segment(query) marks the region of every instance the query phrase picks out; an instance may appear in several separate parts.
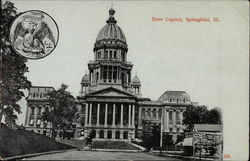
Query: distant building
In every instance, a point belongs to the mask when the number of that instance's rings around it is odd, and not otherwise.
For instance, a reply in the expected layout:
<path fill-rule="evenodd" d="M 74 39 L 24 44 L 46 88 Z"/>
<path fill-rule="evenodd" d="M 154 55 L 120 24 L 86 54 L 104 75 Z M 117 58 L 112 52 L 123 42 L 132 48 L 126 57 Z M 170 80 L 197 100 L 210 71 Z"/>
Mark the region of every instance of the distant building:
<path fill-rule="evenodd" d="M 185 152 L 187 155 L 200 156 L 213 156 L 218 158 L 222 156 L 223 142 L 223 126 L 219 124 L 194 124 L 194 126 L 192 132 L 188 133 L 185 134 L 185 139 L 180 143 L 177 144 L 185 147 Z"/>
<path fill-rule="evenodd" d="M 26 114 L 25 122 L 25 126 L 27 130 L 42 134 L 47 136 L 51 136 L 51 123 L 42 121 L 41 117 L 42 113 L 45 109 L 46 108 L 50 108 L 48 101 L 48 97 L 46 94 L 49 92 L 54 90 L 54 88 L 53 87 L 37 86 L 32 86 L 29 91 L 29 94 L 27 98 L 26 99 L 27 103 Z"/>

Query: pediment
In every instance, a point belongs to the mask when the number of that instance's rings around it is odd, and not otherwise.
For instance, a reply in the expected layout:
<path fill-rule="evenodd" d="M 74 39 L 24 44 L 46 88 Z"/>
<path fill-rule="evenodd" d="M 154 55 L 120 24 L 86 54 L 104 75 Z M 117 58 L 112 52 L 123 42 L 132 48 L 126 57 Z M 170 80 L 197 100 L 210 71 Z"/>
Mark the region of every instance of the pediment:
<path fill-rule="evenodd" d="M 124 97 L 122 98 L 127 97 L 135 97 L 134 95 L 129 93 L 125 91 L 123 91 L 119 89 L 117 89 L 113 87 L 111 87 L 97 91 L 95 91 L 93 92 L 88 94 L 87 96 L 105 97 Z"/>

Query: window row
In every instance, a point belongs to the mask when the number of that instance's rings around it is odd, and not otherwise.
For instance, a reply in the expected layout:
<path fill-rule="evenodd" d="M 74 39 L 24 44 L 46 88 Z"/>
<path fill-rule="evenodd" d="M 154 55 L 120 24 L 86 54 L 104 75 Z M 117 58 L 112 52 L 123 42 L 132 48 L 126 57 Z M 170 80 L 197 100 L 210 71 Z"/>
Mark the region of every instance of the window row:
<path fill-rule="evenodd" d="M 46 121 L 42 121 L 41 119 L 37 119 L 36 124 L 35 121 L 32 117 L 29 122 L 29 125 L 32 126 L 36 125 L 36 127 L 40 127 L 45 128 L 48 126 L 48 122 Z"/>
<path fill-rule="evenodd" d="M 176 98 L 178 99 L 173 98 L 169 98 L 168 101 L 172 103 L 172 102 L 179 103 L 186 103 L 186 99 L 182 99 Z"/>
<path fill-rule="evenodd" d="M 124 63 L 126 60 L 126 55 L 125 51 L 121 51 L 119 56 L 119 52 L 117 50 L 113 49 L 105 49 L 103 53 L 102 50 L 97 51 L 97 60 L 104 59 L 110 59 L 108 60 L 117 59 L 121 59 Z"/>

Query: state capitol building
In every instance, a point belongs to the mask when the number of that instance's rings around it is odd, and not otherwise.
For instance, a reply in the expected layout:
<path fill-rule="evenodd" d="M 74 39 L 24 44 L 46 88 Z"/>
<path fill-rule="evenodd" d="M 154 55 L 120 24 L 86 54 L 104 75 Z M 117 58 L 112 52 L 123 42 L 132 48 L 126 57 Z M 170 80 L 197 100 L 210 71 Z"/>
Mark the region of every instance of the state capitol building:
<path fill-rule="evenodd" d="M 132 76 L 131 72 L 134 65 L 127 60 L 128 46 L 124 33 L 117 23 L 114 17 L 115 11 L 112 7 L 109 11 L 109 17 L 104 27 L 102 27 L 97 36 L 93 50 L 93 57 L 95 58 L 88 63 L 88 68 L 89 72 L 82 77 L 81 83 L 81 88 L 77 99 L 78 109 L 81 117 L 79 122 L 76 127 L 75 138 L 80 137 L 82 135 L 86 137 L 92 132 L 96 140 L 131 140 L 142 137 L 143 132 L 151 132 L 151 127 L 156 124 L 159 125 L 162 119 L 163 132 L 172 135 L 173 140 L 176 141 L 177 137 L 183 133 L 183 113 L 186 107 L 192 103 L 188 94 L 184 91 L 167 91 L 160 96 L 157 101 L 149 98 L 144 98 L 141 92 L 142 85 L 137 75 Z M 27 99 L 27 108 L 25 125 L 26 129 L 49 136 L 51 132 L 49 123 L 42 122 L 41 117 L 41 112 L 48 104 L 44 92 L 53 90 L 53 87 L 33 86 Z"/>

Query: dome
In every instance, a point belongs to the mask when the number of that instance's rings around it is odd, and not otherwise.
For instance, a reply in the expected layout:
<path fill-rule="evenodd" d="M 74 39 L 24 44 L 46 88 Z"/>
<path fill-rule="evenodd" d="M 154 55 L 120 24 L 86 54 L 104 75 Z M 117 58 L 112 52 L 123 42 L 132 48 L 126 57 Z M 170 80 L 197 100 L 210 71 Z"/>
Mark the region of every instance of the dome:
<path fill-rule="evenodd" d="M 136 86 L 141 86 L 140 80 L 138 76 L 136 75 L 132 80 L 132 81 L 131 85 Z"/>
<path fill-rule="evenodd" d="M 120 27 L 114 23 L 109 23 L 107 24 L 100 30 L 96 39 L 96 41 L 104 40 L 109 39 L 119 40 L 125 42 L 126 42 L 126 39 L 124 34 Z"/>
<path fill-rule="evenodd" d="M 89 83 L 90 81 L 89 82 L 89 77 L 86 73 L 82 78 L 81 83 Z"/>
<path fill-rule="evenodd" d="M 162 102 L 180 103 L 190 103 L 190 96 L 186 93 L 188 92 L 182 91 L 166 91 L 165 93 L 160 96 L 158 100 Z"/>
<path fill-rule="evenodd" d="M 115 10 L 112 7 L 109 11 L 109 19 L 106 21 L 107 23 L 99 32 L 97 36 L 96 41 L 111 39 L 115 40 L 119 40 L 126 43 L 126 39 L 124 34 L 120 27 L 116 24 L 117 22 L 114 17 Z"/>

